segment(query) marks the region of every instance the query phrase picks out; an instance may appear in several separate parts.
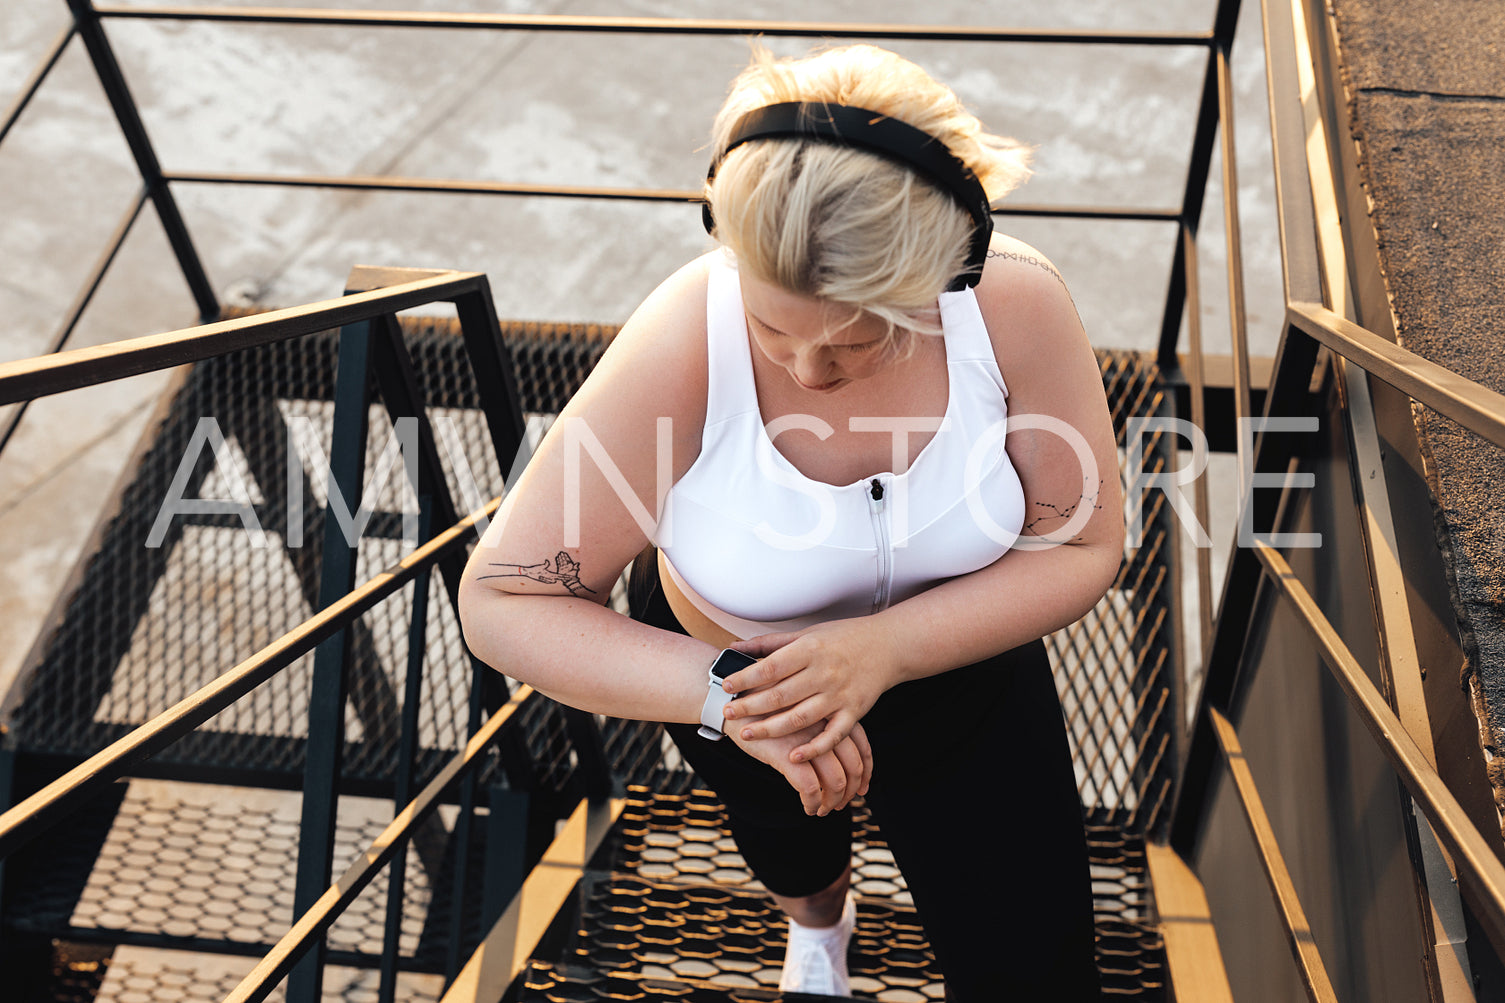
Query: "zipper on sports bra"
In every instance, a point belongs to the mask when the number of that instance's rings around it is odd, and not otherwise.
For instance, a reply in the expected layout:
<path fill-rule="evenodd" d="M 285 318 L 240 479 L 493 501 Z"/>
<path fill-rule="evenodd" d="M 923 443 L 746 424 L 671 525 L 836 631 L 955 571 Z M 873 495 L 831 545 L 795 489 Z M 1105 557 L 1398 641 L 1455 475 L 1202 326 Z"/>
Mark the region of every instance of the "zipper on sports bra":
<path fill-rule="evenodd" d="M 875 477 L 871 479 L 868 492 L 870 511 L 877 543 L 878 573 L 874 592 L 873 613 L 879 612 L 888 606 L 892 581 L 892 553 L 889 522 L 885 508 L 885 489 L 880 479 Z"/>

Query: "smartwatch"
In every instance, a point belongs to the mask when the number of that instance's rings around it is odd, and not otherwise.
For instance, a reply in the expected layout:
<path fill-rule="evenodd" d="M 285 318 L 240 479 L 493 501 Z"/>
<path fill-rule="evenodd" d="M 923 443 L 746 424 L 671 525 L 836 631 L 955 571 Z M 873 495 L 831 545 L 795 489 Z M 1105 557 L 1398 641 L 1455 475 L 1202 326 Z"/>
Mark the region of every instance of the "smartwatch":
<path fill-rule="evenodd" d="M 735 695 L 727 693 L 722 687 L 722 681 L 739 670 L 756 663 L 757 659 L 749 655 L 730 649 L 723 649 L 710 666 L 708 684 L 709 690 L 701 711 L 698 735 L 712 741 L 719 741 L 723 736 L 724 719 L 723 710 L 728 703 L 735 699 Z"/>

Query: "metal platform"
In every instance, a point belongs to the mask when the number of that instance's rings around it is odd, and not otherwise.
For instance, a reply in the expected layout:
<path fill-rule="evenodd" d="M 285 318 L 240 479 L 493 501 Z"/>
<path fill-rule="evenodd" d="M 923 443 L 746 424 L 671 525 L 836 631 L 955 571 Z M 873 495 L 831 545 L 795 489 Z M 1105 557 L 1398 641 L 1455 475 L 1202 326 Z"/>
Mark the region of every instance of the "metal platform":
<path fill-rule="evenodd" d="M 291 925 L 299 829 L 299 797 L 296 793 L 141 780 L 127 784 L 113 813 L 107 802 L 37 850 L 23 851 L 12 890 L 12 931 L 105 943 L 185 947 L 262 955 Z M 399 953 L 406 968 L 436 967 L 448 936 L 449 825 L 430 825 L 418 850 L 409 849 Z M 331 928 L 329 942 L 336 957 L 371 965 L 381 956 L 387 880 L 383 872 Z M 340 868 L 367 846 L 391 818 L 391 802 L 349 797 L 341 799 L 335 854 Z"/>

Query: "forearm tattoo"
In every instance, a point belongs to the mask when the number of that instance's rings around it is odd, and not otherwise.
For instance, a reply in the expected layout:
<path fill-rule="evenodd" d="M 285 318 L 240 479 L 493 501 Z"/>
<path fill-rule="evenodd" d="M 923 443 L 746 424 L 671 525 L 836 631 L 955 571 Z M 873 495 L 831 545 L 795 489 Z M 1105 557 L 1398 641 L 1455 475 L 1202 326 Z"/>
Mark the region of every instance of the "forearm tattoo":
<path fill-rule="evenodd" d="M 478 576 L 482 579 L 509 577 L 523 577 L 543 584 L 562 585 L 574 596 L 584 598 L 588 595 L 595 595 L 596 591 L 584 586 L 580 578 L 580 564 L 569 556 L 565 551 L 561 550 L 554 556 L 552 568 L 548 560 L 535 565 L 521 565 L 492 562 L 487 565 L 500 570 L 492 574 Z"/>
<path fill-rule="evenodd" d="M 1031 503 L 1038 513 L 1024 524 L 1022 531 L 1034 535 L 1043 535 L 1049 531 L 1043 524 L 1063 524 L 1071 519 L 1083 505 L 1089 505 L 1095 512 L 1103 508 L 1099 500 L 1104 481 L 1100 480 L 1094 494 L 1090 496 L 1082 495 L 1077 501 L 1065 506 L 1059 506 L 1049 502 L 1037 501 Z M 1083 539 L 1079 535 L 1075 540 Z"/>

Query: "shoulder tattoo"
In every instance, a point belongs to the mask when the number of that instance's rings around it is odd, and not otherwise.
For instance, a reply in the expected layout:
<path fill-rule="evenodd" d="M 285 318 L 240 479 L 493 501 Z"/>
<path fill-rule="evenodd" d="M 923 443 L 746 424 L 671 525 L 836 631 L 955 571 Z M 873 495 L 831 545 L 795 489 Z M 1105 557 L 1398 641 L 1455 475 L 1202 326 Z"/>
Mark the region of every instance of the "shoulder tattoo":
<path fill-rule="evenodd" d="M 1017 252 L 989 249 L 986 254 L 986 258 L 994 258 L 1013 261 L 1042 269 L 1056 279 L 1064 288 L 1066 283 L 1060 273 L 1049 262 L 1033 255 L 1023 254 Z"/>

